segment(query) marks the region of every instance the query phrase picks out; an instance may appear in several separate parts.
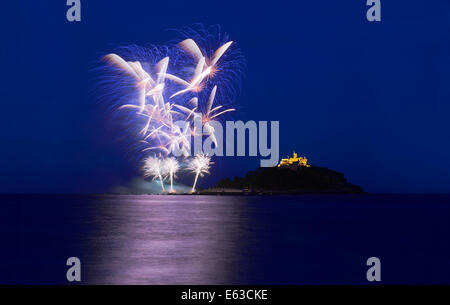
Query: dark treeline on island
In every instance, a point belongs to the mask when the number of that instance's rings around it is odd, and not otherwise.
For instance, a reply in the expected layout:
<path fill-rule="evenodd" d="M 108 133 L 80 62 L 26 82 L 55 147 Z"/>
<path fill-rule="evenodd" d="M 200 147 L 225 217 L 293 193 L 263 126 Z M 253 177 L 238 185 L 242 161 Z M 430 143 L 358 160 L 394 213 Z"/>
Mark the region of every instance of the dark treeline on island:
<path fill-rule="evenodd" d="M 276 193 L 320 194 L 350 194 L 363 193 L 362 188 L 352 184 L 347 181 L 343 174 L 326 168 L 308 165 L 306 158 L 297 158 L 296 153 L 293 158 L 287 159 L 283 159 L 278 167 L 262 168 L 249 172 L 243 177 L 236 177 L 232 180 L 228 178 L 220 180 L 215 187 L 207 190 L 204 190 L 200 193 L 237 193 L 241 192 L 254 193 Z"/>

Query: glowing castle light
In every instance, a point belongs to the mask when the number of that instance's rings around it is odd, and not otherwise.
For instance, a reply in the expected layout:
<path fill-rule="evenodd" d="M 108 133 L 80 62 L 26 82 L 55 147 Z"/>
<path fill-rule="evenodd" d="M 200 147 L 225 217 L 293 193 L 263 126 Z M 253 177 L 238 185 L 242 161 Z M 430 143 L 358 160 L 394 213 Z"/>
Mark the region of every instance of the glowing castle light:
<path fill-rule="evenodd" d="M 308 163 L 308 159 L 305 157 L 298 157 L 297 153 L 293 152 L 293 157 L 289 158 L 283 158 L 278 165 L 278 167 L 291 167 L 295 168 L 299 166 L 306 167 L 310 167 L 310 165 Z"/>
<path fill-rule="evenodd" d="M 237 46 L 218 30 L 218 27 L 205 28 L 197 24 L 196 28 L 185 28 L 179 31 L 182 37 L 177 43 L 159 46 L 144 47 L 132 46 L 120 48 L 117 53 L 111 53 L 102 58 L 108 64 L 103 68 L 106 74 L 100 86 L 105 92 L 103 98 L 126 119 L 125 133 L 127 139 L 134 139 L 133 147 L 138 147 L 136 155 L 138 160 L 144 159 L 142 167 L 145 176 L 160 180 L 162 190 L 165 191 L 163 179 L 169 178 L 171 184 L 170 191 L 174 192 L 173 183 L 176 173 L 184 163 L 171 156 L 181 157 L 174 152 L 179 150 L 184 158 L 191 155 L 190 136 L 198 134 L 210 137 L 213 143 L 217 144 L 211 122 L 224 114 L 236 110 L 230 107 L 224 108 L 223 101 L 229 102 L 234 99 L 239 86 L 244 60 Z M 191 160 L 187 160 L 187 170 L 195 172 L 195 179 L 192 190 L 194 191 L 198 178 L 209 172 L 211 162 L 208 156 L 197 154 Z M 181 120 L 187 124 L 187 128 L 182 128 L 174 123 Z M 196 129 L 194 121 L 201 120 L 201 130 Z"/>

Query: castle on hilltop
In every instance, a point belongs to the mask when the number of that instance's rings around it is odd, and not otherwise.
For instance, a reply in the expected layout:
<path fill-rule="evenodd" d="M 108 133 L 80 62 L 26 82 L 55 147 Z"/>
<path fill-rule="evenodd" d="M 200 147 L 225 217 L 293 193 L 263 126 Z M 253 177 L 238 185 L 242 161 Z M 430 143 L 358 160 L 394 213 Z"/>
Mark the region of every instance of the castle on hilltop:
<path fill-rule="evenodd" d="M 295 167 L 295 168 L 299 166 L 307 167 L 311 167 L 310 166 L 307 162 L 307 158 L 305 157 L 298 157 L 297 153 L 294 152 L 292 158 L 289 158 L 281 159 L 280 164 L 279 162 L 278 167 Z"/>

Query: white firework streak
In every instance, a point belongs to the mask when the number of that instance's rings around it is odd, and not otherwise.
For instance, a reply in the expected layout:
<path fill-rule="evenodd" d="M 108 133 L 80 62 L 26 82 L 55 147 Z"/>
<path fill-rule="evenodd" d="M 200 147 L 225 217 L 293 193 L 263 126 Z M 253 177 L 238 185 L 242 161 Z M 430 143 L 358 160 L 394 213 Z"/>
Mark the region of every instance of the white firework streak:
<path fill-rule="evenodd" d="M 229 41 L 217 49 L 212 57 L 213 58 L 208 58 L 203 54 L 198 46 L 193 39 L 187 39 L 179 43 L 182 48 L 193 56 L 197 62 L 194 74 L 189 82 L 171 74 L 165 74 L 166 78 L 184 86 L 186 88 L 172 94 L 170 98 L 172 98 L 176 96 L 190 91 L 197 92 L 201 91 L 203 88 L 203 82 L 206 78 L 211 77 L 216 73 L 217 69 L 217 65 L 219 60 L 229 48 L 233 42 Z"/>
<path fill-rule="evenodd" d="M 162 160 L 159 158 L 153 157 L 149 157 L 144 160 L 143 170 L 144 172 L 144 177 L 152 177 L 152 181 L 153 181 L 159 178 L 160 180 L 162 191 L 165 192 L 165 190 L 163 180 L 163 175 L 165 174 L 164 170 L 165 170 L 163 166 L 162 165 Z"/>
<path fill-rule="evenodd" d="M 174 158 L 166 158 L 168 159 L 164 159 L 162 163 L 163 170 L 169 178 L 170 180 L 170 192 L 174 192 L 173 185 L 173 181 L 176 176 L 175 176 L 179 169 L 180 168 L 179 165 L 178 161 Z"/>
<path fill-rule="evenodd" d="M 206 174 L 209 174 L 210 165 L 214 163 L 210 161 L 210 157 L 204 154 L 197 154 L 189 163 L 187 167 L 187 170 L 192 171 L 190 172 L 195 173 L 195 177 L 191 192 L 195 192 L 195 187 L 199 176 L 201 177 Z"/>

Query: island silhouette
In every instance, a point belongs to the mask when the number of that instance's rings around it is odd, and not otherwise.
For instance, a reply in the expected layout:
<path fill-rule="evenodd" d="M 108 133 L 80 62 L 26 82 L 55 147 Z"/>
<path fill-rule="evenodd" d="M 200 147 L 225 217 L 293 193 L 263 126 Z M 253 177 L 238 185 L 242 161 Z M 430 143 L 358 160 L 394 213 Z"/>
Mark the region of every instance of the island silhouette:
<path fill-rule="evenodd" d="M 261 167 L 253 171 L 248 172 L 244 177 L 234 177 L 234 179 L 226 178 L 218 181 L 215 187 L 199 191 L 200 194 L 240 194 L 244 193 L 265 194 L 355 194 L 364 193 L 362 187 L 349 183 L 343 174 L 327 168 L 310 165 L 305 157 L 300 157 L 294 152 L 293 157 L 284 159 L 275 167 Z"/>

